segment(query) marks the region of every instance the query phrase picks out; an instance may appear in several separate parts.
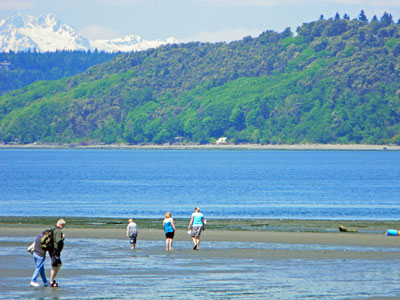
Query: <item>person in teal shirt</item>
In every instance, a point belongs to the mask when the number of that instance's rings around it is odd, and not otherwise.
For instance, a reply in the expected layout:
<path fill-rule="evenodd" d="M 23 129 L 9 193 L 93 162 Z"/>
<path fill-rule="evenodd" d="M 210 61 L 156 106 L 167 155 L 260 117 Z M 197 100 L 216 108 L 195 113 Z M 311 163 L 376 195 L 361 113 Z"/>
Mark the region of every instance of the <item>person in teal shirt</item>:
<path fill-rule="evenodd" d="M 166 237 L 166 249 L 167 251 L 171 251 L 173 250 L 172 245 L 175 231 L 176 231 L 172 217 L 171 213 L 169 212 L 168 211 L 165 215 L 165 218 L 163 222 L 164 229 Z"/>
<path fill-rule="evenodd" d="M 200 243 L 200 239 L 201 231 L 205 231 L 205 219 L 202 213 L 200 213 L 200 208 L 196 206 L 194 214 L 192 214 L 190 222 L 188 228 L 191 232 L 192 240 L 194 245 L 193 250 L 199 250 Z"/>

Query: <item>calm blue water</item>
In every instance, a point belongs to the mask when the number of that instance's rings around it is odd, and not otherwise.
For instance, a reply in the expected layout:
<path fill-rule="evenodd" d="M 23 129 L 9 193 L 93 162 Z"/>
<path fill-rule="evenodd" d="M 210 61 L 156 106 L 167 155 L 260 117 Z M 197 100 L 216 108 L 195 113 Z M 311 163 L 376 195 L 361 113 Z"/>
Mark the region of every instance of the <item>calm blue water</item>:
<path fill-rule="evenodd" d="M 67 216 L 161 218 L 168 209 L 175 218 L 190 216 L 195 206 L 199 205 L 207 218 L 270 218 L 382 220 L 398 219 L 400 215 L 400 152 L 392 151 L 264 151 L 134 150 L 51 150 L 1 149 L 0 154 L 0 216 Z"/>

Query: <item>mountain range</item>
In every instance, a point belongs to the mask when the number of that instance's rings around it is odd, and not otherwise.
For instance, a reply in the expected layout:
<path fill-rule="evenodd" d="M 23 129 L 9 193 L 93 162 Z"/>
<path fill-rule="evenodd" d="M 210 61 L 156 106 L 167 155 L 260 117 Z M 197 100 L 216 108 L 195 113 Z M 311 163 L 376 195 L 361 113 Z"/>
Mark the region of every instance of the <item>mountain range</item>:
<path fill-rule="evenodd" d="M 145 40 L 136 35 L 132 35 L 110 40 L 90 40 L 78 33 L 75 29 L 68 25 L 64 24 L 52 14 L 41 15 L 37 18 L 19 13 L 0 21 L 0 52 L 19 51 L 26 51 L 51 52 L 59 50 L 74 50 L 93 51 L 95 50 L 107 52 L 122 52 L 139 51 L 158 47 L 162 45 L 180 42 L 172 37 L 164 40 L 160 39 L 154 40 Z"/>

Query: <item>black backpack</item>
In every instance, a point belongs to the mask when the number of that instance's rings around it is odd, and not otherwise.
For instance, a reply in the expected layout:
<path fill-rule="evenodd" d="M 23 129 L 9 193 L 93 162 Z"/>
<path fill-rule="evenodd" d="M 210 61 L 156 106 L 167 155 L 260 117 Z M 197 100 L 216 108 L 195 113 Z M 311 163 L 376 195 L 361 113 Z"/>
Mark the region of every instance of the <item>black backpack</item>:
<path fill-rule="evenodd" d="M 53 233 L 54 229 L 47 229 L 41 233 L 40 246 L 43 250 L 48 251 L 53 248 L 54 248 L 54 240 Z"/>

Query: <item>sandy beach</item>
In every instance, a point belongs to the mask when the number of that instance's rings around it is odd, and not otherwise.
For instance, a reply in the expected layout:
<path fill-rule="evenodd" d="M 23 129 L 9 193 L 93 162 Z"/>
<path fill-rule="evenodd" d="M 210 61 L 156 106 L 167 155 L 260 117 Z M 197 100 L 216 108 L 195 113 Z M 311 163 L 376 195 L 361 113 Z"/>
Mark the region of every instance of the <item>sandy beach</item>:
<path fill-rule="evenodd" d="M 340 247 L 351 246 L 365 248 L 377 247 L 392 248 L 400 246 L 400 237 L 394 236 L 384 236 L 387 228 L 400 228 L 400 223 L 395 221 L 339 221 L 317 220 L 212 220 L 208 222 L 207 229 L 202 235 L 202 243 L 213 242 L 264 243 L 273 244 L 310 245 L 334 245 Z M 67 225 L 64 232 L 68 238 L 91 239 L 113 239 L 126 240 L 126 220 L 118 219 L 67 218 Z M 33 237 L 56 221 L 54 218 L 27 218 L 21 219 L 14 217 L 1 217 L 0 222 L 0 237 Z M 367 250 L 360 257 L 360 251 L 356 252 L 338 250 L 334 251 L 287 251 L 274 253 L 270 251 L 264 251 L 264 256 L 271 258 L 297 258 L 301 257 L 316 258 L 361 258 L 371 257 L 385 259 L 400 258 L 400 252 L 386 253 L 373 252 L 369 254 Z M 164 241 L 164 235 L 159 220 L 140 219 L 136 221 L 140 229 L 140 240 L 153 241 Z M 186 220 L 175 220 L 177 228 L 174 241 L 190 241 L 185 224 Z M 237 250 L 229 253 L 233 257 L 243 257 L 252 256 L 249 252 Z M 339 232 L 336 224 L 345 224 L 347 227 L 362 232 Z M 223 256 L 229 255 L 224 250 Z M 371 233 L 374 229 L 376 233 Z"/>
<path fill-rule="evenodd" d="M 380 234 L 342 233 L 292 232 L 267 232 L 245 231 L 205 230 L 202 235 L 202 243 L 213 242 L 265 243 L 272 244 L 307 245 L 332 245 L 337 246 L 338 250 L 332 250 L 328 251 L 324 250 L 319 251 L 301 250 L 286 250 L 288 251 L 276 250 L 254 251 L 247 249 L 232 249 L 222 252 L 214 251 L 212 255 L 234 258 L 250 258 L 255 256 L 267 259 L 297 259 L 301 258 L 316 259 L 385 259 L 389 260 L 394 259 L 400 259 L 400 252 L 383 252 L 369 251 L 372 247 L 387 248 L 396 248 L 400 246 L 400 237 L 390 237 Z M 65 228 L 64 233 L 68 238 L 87 239 L 118 239 L 124 241 L 127 239 L 125 235 L 125 229 L 105 228 L 101 229 L 97 228 Z M 34 237 L 46 227 L 41 227 L 19 228 L 0 228 L 0 237 Z M 141 229 L 138 240 L 153 241 L 163 241 L 165 237 L 162 230 L 150 229 Z M 190 241 L 190 237 L 184 229 L 176 232 L 174 241 Z M 353 251 L 343 251 L 348 246 L 360 247 L 361 250 Z M 208 255 L 208 251 L 201 254 Z M 362 248 L 366 248 L 363 252 Z"/>
<path fill-rule="evenodd" d="M 400 244 L 400 237 L 393 237 L 384 236 L 388 228 L 400 229 L 400 221 L 384 221 L 362 220 L 357 221 L 341 220 L 314 220 L 280 219 L 208 219 L 204 235 L 204 241 L 247 242 L 301 244 L 312 244 L 384 247 L 395 247 Z M 67 225 L 64 230 L 67 236 L 77 238 L 126 239 L 125 232 L 128 219 L 113 218 L 63 217 L 67 220 Z M 9 237 L 35 236 L 38 232 L 56 223 L 57 217 L 12 217 L 2 216 L 0 220 L 0 236 Z M 161 219 L 135 219 L 140 229 L 140 239 L 147 240 L 155 240 L 164 239 Z M 176 218 L 175 223 L 177 230 L 175 240 L 188 240 L 187 229 L 188 220 Z M 340 232 L 339 226 L 343 227 L 353 232 Z"/>
<path fill-rule="evenodd" d="M 206 230 L 203 234 L 203 241 L 244 242 L 277 243 L 296 244 L 313 244 L 334 245 L 372 247 L 395 247 L 400 246 L 400 237 L 389 237 L 382 234 L 342 233 L 296 232 L 269 232 L 221 230 Z M 125 228 L 118 229 L 112 228 L 70 228 L 66 227 L 64 230 L 66 236 L 76 238 L 124 239 L 126 238 L 125 233 Z M 36 226 L 38 227 L 22 228 L 0 227 L 0 236 L 7 237 L 25 237 L 34 236 L 47 226 Z M 162 230 L 150 229 L 140 229 L 140 239 L 145 240 L 155 240 L 164 239 L 164 234 Z M 178 230 L 175 235 L 175 240 L 184 241 L 189 239 L 186 230 Z"/>

